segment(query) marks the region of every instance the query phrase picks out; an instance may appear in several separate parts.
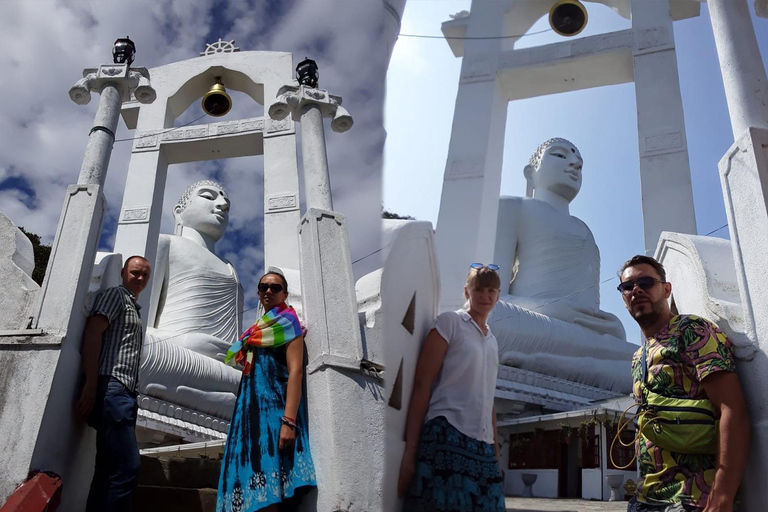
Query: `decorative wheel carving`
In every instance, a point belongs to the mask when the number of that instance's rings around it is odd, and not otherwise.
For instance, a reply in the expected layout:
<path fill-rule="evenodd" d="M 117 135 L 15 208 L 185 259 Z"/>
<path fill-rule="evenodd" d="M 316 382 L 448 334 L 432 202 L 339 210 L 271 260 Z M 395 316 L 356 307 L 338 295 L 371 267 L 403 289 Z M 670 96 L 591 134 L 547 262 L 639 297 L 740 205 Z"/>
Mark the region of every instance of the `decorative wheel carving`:
<path fill-rule="evenodd" d="M 217 42 L 211 43 L 206 43 L 206 50 L 200 53 L 201 57 L 202 56 L 210 55 L 218 53 L 231 53 L 240 51 L 240 48 L 235 46 L 235 41 L 223 41 L 220 37 Z"/>

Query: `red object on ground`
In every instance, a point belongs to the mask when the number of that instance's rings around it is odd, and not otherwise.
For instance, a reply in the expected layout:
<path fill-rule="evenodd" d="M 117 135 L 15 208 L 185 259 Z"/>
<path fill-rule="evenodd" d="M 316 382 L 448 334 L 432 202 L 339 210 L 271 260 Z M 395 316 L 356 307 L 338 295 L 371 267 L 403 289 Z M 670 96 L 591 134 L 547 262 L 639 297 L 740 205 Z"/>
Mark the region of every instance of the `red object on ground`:
<path fill-rule="evenodd" d="M 46 473 L 40 472 L 33 475 L 13 492 L 5 503 L 0 508 L 0 512 L 54 512 L 57 508 L 60 502 L 61 490 L 63 485 L 60 477 L 52 473 Z"/>

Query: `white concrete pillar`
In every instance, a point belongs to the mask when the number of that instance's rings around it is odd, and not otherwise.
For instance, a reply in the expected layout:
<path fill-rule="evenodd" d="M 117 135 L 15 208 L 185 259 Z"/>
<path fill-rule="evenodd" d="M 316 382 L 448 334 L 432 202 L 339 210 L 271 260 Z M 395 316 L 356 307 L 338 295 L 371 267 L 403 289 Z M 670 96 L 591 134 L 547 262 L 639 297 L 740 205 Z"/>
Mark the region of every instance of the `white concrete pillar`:
<path fill-rule="evenodd" d="M 503 91 L 496 72 L 497 56 L 502 49 L 502 39 L 469 40 L 464 41 L 464 54 L 445 171 L 435 238 L 436 251 L 439 256 L 441 291 L 441 310 L 455 310 L 464 303 L 463 289 L 470 262 L 490 263 L 493 258 L 501 180 L 504 138 L 508 101 Z M 473 2 L 465 37 L 492 36 L 504 36 L 504 16 L 509 2 L 479 2 Z"/>
<path fill-rule="evenodd" d="M 746 334 L 758 349 L 757 355 L 749 361 L 738 361 L 737 368 L 747 400 L 752 426 L 751 455 L 742 485 L 743 495 L 742 507 L 746 510 L 768 510 L 768 491 L 763 478 L 768 472 L 768 408 L 763 395 L 768 385 L 768 319 L 765 314 L 768 309 L 768 266 L 765 255 L 768 250 L 768 138 L 768 85 L 746 0 L 709 0 L 708 2 L 735 142 L 720 162 L 720 172 L 742 306 L 744 310 Z"/>
<path fill-rule="evenodd" d="M 723 80 L 731 121 L 734 139 L 740 138 L 749 127 L 768 128 L 768 84 L 749 10 L 747 0 L 708 0 L 708 4 Z"/>
<path fill-rule="evenodd" d="M 736 271 L 744 317 L 746 335 L 759 350 L 751 360 L 737 362 L 737 369 L 746 395 L 752 428 L 751 455 L 742 485 L 743 494 L 742 506 L 743 510 L 768 510 L 768 488 L 765 484 L 765 476 L 768 472 L 768 406 L 765 399 L 765 391 L 768 387 L 768 281 L 768 261 L 765 256 L 768 251 L 768 129 L 752 127 L 745 131 L 723 158 L 719 165 Z"/>
<path fill-rule="evenodd" d="M 302 141 L 302 157 L 307 209 L 314 208 L 325 210 L 333 210 L 329 172 L 323 124 L 323 115 L 318 104 L 306 103 L 300 114 Z"/>
<path fill-rule="evenodd" d="M 126 86 L 117 82 L 109 82 L 104 85 L 101 91 L 99 104 L 85 153 L 83 162 L 77 184 L 89 185 L 93 184 L 103 186 L 106 178 L 106 174 L 113 146 L 124 93 L 122 89 Z"/>
<path fill-rule="evenodd" d="M 273 134 L 265 131 L 264 136 L 264 256 L 265 268 L 272 266 L 293 269 L 299 269 L 299 248 L 296 227 L 300 221 L 300 211 L 296 141 L 295 132 L 286 133 L 280 132 Z"/>
<path fill-rule="evenodd" d="M 306 372 L 311 448 L 318 482 L 317 511 L 336 510 L 382 510 L 381 489 L 383 474 L 380 444 L 369 439 L 384 439 L 384 407 L 382 383 L 360 370 L 363 352 L 345 217 L 338 213 L 310 208 L 298 226 L 301 254 L 302 297 L 307 334 L 305 338 L 308 357 Z"/>
<path fill-rule="evenodd" d="M 148 80 L 149 75 L 145 68 L 129 69 L 127 65 L 104 65 L 97 69 L 86 69 L 82 78 L 70 90 L 70 98 L 78 104 L 88 104 L 92 91 L 101 93 L 99 106 L 85 154 L 78 184 L 68 187 L 40 296 L 39 311 L 32 326 L 42 330 L 42 337 L 29 336 L 18 341 L 27 348 L 27 354 L 14 359 L 12 351 L 4 351 L 0 360 L 5 363 L 18 364 L 22 371 L 33 378 L 12 383 L 0 383 L 0 396 L 14 393 L 17 399 L 6 403 L 0 418 L 0 432 L 13 442 L 11 472 L 35 469 L 54 472 L 61 477 L 66 489 L 62 496 L 61 510 L 83 510 L 92 472 L 95 448 L 92 431 L 74 419 L 74 405 L 81 383 L 80 349 L 87 312 L 86 297 L 91 277 L 105 209 L 102 187 L 105 180 L 121 103 L 129 99 L 129 91 L 144 87 L 136 95 L 142 103 L 151 103 L 156 98 Z M 4 500 L 9 487 L 19 483 L 14 474 L 0 470 L 0 501 Z"/>
<path fill-rule="evenodd" d="M 356 299 L 345 216 L 339 213 L 325 210 L 309 209 L 298 226 L 300 247 L 303 308 L 309 334 L 308 340 L 309 372 L 316 366 L 333 363 L 349 368 L 359 369 L 359 364 L 362 357 L 362 343 L 357 315 Z"/>
<path fill-rule="evenodd" d="M 298 162 L 295 124 L 288 118 L 277 126 L 265 115 L 265 124 L 268 128 L 264 130 L 263 149 L 264 235 L 263 245 L 265 269 L 271 266 L 290 269 L 299 269 L 299 246 L 296 228 L 301 219 L 300 208 Z M 291 53 L 284 53 L 277 58 L 271 72 L 262 79 L 264 90 L 264 113 L 266 114 L 277 96 L 280 87 L 292 80 L 293 72 L 293 59 Z"/>
<path fill-rule="evenodd" d="M 656 0 L 652 2 L 633 0 L 631 4 L 634 36 L 633 63 L 637 110 L 643 223 L 646 254 L 653 254 L 661 232 L 665 230 L 691 234 L 697 234 L 687 144 L 669 0 Z"/>
<path fill-rule="evenodd" d="M 33 327 L 41 329 L 45 335 L 39 339 L 33 336 L 23 341 L 28 350 L 14 360 L 10 351 L 5 351 L 0 361 L 18 365 L 27 375 L 13 384 L 0 386 L 0 391 L 4 396 L 15 391 L 25 393 L 7 403 L 0 417 L 0 430 L 11 443 L 3 453 L 14 453 L 7 472 L 0 470 L 0 503 L 5 499 L 9 483 L 13 486 L 21 482 L 18 473 L 36 469 L 54 472 L 61 477 L 68 491 L 62 495 L 62 511 L 83 509 L 95 453 L 94 437 L 84 424 L 75 421 L 73 406 L 80 382 L 80 346 L 86 318 L 85 302 L 97 248 L 105 204 L 100 185 L 70 185 L 67 190 L 41 294 L 40 312 Z M 0 448 L 6 444 L 0 441 Z"/>
<path fill-rule="evenodd" d="M 122 207 L 119 215 L 113 252 L 122 254 L 124 258 L 134 255 L 139 255 L 148 259 L 154 267 L 162 214 L 168 164 L 159 146 L 155 151 L 134 152 L 131 157 L 124 191 Z M 139 300 L 142 306 L 148 306 L 151 293 L 142 293 Z M 147 289 L 151 290 L 152 280 Z"/>

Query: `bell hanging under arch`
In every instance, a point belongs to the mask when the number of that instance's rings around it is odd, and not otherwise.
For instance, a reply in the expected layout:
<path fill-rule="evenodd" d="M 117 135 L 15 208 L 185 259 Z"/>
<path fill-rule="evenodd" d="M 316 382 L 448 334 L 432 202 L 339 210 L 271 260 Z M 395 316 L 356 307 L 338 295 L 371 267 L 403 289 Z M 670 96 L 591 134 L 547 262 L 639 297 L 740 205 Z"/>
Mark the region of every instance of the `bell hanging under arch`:
<path fill-rule="evenodd" d="M 215 117 L 219 117 L 223 116 L 229 112 L 232 106 L 232 101 L 230 97 L 227 93 L 220 77 L 215 77 L 215 83 L 203 97 L 201 102 L 202 108 L 206 114 Z"/>
<path fill-rule="evenodd" d="M 549 23 L 553 30 L 560 35 L 568 37 L 577 35 L 584 29 L 587 23 L 588 17 L 586 8 L 577 0 L 558 0 L 551 8 L 549 14 Z"/>

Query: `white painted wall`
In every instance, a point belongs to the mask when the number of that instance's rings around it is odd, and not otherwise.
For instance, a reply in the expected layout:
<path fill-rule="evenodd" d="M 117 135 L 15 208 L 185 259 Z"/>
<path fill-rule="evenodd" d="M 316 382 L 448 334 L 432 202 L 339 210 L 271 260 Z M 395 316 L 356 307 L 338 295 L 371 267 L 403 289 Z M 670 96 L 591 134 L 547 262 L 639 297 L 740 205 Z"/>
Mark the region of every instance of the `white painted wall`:
<path fill-rule="evenodd" d="M 406 417 L 412 391 L 414 371 L 421 345 L 437 314 L 440 284 L 431 223 L 418 221 L 383 220 L 384 267 L 381 285 L 381 292 L 384 332 L 387 388 L 385 392 L 386 408 L 386 450 L 384 454 L 385 475 L 383 491 L 384 497 L 384 512 L 400 511 L 400 500 L 396 499 L 396 490 L 400 464 L 405 444 L 404 439 Z M 409 332 L 403 325 L 403 320 L 415 295 L 413 333 Z M 393 399 L 393 385 L 402 364 L 401 392 Z M 399 410 L 388 404 L 400 402 Z"/>
<path fill-rule="evenodd" d="M 602 488 L 603 480 L 602 475 L 602 471 L 599 467 L 592 469 L 582 469 L 582 498 L 586 500 L 602 500 L 603 489 Z"/>

